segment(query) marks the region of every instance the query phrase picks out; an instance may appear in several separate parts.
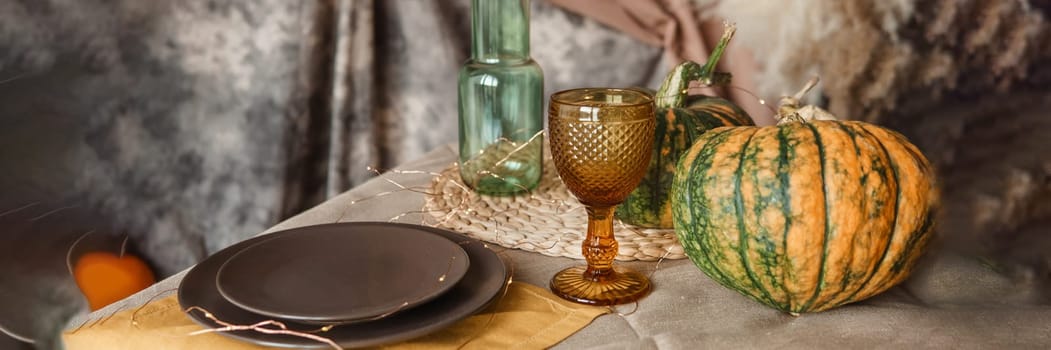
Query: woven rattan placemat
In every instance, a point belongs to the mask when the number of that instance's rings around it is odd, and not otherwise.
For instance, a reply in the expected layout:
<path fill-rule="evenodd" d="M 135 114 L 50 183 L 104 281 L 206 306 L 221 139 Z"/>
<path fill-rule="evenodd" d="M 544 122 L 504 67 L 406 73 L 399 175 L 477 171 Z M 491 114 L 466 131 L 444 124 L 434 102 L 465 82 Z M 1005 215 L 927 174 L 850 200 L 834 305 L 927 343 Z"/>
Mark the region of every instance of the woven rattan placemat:
<path fill-rule="evenodd" d="M 585 236 L 587 222 L 584 207 L 568 191 L 558 176 L 549 152 L 545 152 L 545 159 L 541 183 L 533 192 L 510 197 L 483 196 L 469 190 L 462 182 L 457 164 L 449 167 L 433 180 L 423 209 L 426 213 L 424 223 L 457 231 L 478 239 L 506 247 L 541 253 L 547 255 L 583 259 L 580 247 Z M 661 258 L 680 259 L 686 257 L 672 229 L 645 229 L 618 222 L 615 227 L 615 235 L 619 245 L 617 260 L 628 261 L 632 260 L 655 261 Z"/>

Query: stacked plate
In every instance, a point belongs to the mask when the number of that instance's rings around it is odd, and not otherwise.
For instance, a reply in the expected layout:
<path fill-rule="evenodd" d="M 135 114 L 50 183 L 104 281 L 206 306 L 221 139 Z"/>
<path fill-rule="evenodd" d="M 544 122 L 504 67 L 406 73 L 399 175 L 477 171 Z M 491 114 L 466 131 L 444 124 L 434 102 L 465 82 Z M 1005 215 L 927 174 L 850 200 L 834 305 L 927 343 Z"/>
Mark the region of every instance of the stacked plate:
<path fill-rule="evenodd" d="M 450 231 L 423 226 L 390 223 L 354 222 L 303 227 L 257 237 L 229 247 L 207 258 L 189 271 L 180 284 L 178 298 L 183 309 L 195 306 L 206 310 L 217 319 L 230 324 L 248 325 L 267 320 L 280 321 L 295 331 L 314 331 L 326 325 L 335 325 L 330 330 L 315 334 L 332 340 L 343 347 L 373 346 L 411 339 L 445 327 L 479 311 L 491 303 L 507 284 L 508 271 L 501 259 L 481 242 Z M 306 348 L 328 346 L 303 337 L 247 331 L 220 332 L 225 336 L 267 346 Z M 217 328 L 222 326 L 198 311 L 188 315 L 204 327 Z"/>

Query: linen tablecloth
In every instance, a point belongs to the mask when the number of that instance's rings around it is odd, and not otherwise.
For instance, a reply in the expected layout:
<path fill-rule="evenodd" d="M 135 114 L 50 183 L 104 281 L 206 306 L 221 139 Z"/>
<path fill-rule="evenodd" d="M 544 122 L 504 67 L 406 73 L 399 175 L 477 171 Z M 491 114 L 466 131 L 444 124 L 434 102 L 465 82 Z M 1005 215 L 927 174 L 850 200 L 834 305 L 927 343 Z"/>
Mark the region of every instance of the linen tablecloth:
<path fill-rule="evenodd" d="M 794 317 L 763 306 L 714 282 L 687 260 L 668 260 L 658 263 L 630 262 L 621 264 L 652 274 L 653 293 L 639 303 L 637 309 L 630 305 L 620 307 L 621 315 L 612 314 L 598 317 L 592 324 L 558 344 L 556 348 L 579 349 L 814 348 L 1051 348 L 1051 309 L 1040 291 L 1041 286 L 1015 281 L 999 274 L 976 259 L 933 250 L 922 262 L 914 276 L 904 284 L 874 298 L 821 313 Z M 386 221 L 400 214 L 421 210 L 424 195 L 414 192 L 402 191 L 357 202 L 351 202 L 397 189 L 388 179 L 406 186 L 427 186 L 431 176 L 387 173 L 272 227 L 267 232 L 314 224 L 342 221 Z M 515 280 L 544 286 L 556 271 L 581 261 L 513 250 L 504 255 L 512 259 Z M 88 317 L 99 317 L 143 304 L 147 298 L 176 287 L 186 271 L 162 281 L 146 290 L 94 313 Z M 421 158 L 403 165 L 397 169 L 438 172 L 456 161 L 455 146 L 446 146 L 433 151 Z M 399 222 L 420 223 L 422 218 L 418 213 L 400 217 Z M 83 320 L 72 320 L 71 328 Z"/>

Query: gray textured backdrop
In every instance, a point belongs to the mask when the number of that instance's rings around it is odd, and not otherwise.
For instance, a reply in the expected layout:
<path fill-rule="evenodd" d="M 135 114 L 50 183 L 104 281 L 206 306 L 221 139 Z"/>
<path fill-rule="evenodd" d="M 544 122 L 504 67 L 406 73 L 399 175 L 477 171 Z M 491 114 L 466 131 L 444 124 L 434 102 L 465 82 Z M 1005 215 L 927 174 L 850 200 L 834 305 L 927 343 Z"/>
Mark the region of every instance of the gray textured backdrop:
<path fill-rule="evenodd" d="M 365 166 L 390 167 L 456 139 L 456 74 L 469 52 L 469 1 L 396 0 L 258 1 L 223 0 L 0 0 L 0 221 L 0 307 L 0 326 L 46 342 L 64 317 L 84 307 L 64 269 L 65 248 L 84 231 L 98 228 L 97 241 L 111 243 L 127 233 L 135 247 L 163 276 L 181 270 L 217 250 L 260 231 L 287 216 L 303 210 L 370 177 Z M 655 85 L 661 71 L 661 49 L 646 46 L 614 30 L 538 1 L 532 2 L 533 55 L 546 72 L 545 91 L 588 85 Z M 34 222 L 28 219 L 73 205 Z M 4 215 L 8 211 L 39 201 L 35 206 Z"/>
<path fill-rule="evenodd" d="M 133 250 L 146 257 L 162 276 L 170 274 L 370 177 L 365 166 L 391 167 L 456 138 L 455 77 L 468 52 L 468 0 L 182 0 L 0 0 L 0 326 L 40 340 L 46 349 L 63 319 L 85 307 L 65 269 L 65 249 L 81 233 L 96 228 L 91 245 L 113 249 L 124 233 L 132 237 Z M 962 243 L 970 251 L 1033 267 L 1010 273 L 1050 295 L 1051 259 L 1051 169 L 1049 131 L 1051 37 L 1047 1 L 799 1 L 786 8 L 726 0 L 720 14 L 736 19 L 743 29 L 734 45 L 752 48 L 766 68 L 763 84 L 792 90 L 819 65 L 835 110 L 854 117 L 888 112 L 877 119 L 912 138 L 940 168 L 947 203 L 939 233 L 945 243 Z M 532 54 L 545 70 L 545 93 L 569 87 L 606 85 L 655 87 L 663 72 L 661 50 L 539 0 L 532 4 Z M 930 68 L 953 79 L 918 80 L 910 67 Z M 984 62 L 1015 62 L 992 72 L 977 68 Z M 929 62 L 919 67 L 885 58 Z M 966 65 L 955 70 L 937 59 Z M 789 73 L 775 67 L 799 67 Z"/>

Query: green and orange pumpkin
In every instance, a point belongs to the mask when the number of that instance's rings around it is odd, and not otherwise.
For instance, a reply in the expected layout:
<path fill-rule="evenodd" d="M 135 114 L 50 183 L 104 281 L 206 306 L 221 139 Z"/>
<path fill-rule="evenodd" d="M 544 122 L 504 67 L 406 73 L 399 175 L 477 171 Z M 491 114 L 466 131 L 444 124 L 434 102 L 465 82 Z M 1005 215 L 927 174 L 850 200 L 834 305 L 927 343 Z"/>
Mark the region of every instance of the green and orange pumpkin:
<path fill-rule="evenodd" d="M 831 115 L 815 107 L 798 108 L 798 99 L 817 81 L 812 81 L 808 88 L 782 102 L 777 126 L 716 128 L 701 136 L 678 163 L 673 188 L 673 211 L 676 233 L 688 257 L 705 273 L 719 283 L 771 307 L 794 314 L 820 311 L 872 297 L 903 281 L 908 276 L 930 240 L 938 198 L 931 165 L 921 152 L 902 135 L 875 125 L 857 121 L 828 120 Z"/>
<path fill-rule="evenodd" d="M 624 222 L 641 227 L 664 228 L 673 228 L 670 191 L 677 160 L 693 143 L 696 138 L 711 129 L 724 126 L 754 125 L 752 120 L 740 107 L 723 98 L 700 95 L 688 95 L 689 82 L 700 82 L 704 84 L 728 84 L 729 74 L 715 72 L 715 68 L 735 30 L 730 24 L 704 66 L 692 61 L 682 62 L 668 74 L 655 96 L 657 123 L 652 154 L 647 173 L 638 186 L 616 209 L 616 216 Z"/>

